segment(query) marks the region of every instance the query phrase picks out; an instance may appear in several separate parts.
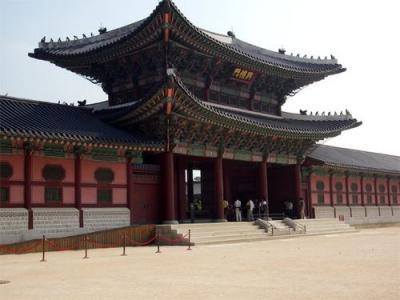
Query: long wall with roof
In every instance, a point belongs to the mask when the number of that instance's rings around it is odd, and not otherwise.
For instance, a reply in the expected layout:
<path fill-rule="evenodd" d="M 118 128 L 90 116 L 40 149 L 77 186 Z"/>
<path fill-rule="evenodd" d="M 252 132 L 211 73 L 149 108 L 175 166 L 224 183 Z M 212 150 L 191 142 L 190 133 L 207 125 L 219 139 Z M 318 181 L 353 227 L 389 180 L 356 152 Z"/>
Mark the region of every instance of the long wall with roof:
<path fill-rule="evenodd" d="M 309 201 L 313 210 L 312 213 L 316 218 L 334 217 L 342 219 L 352 224 L 384 223 L 391 222 L 400 222 L 400 174 L 393 174 L 389 175 L 383 172 L 372 172 L 370 173 L 357 171 L 350 168 L 332 168 L 328 166 L 312 166 L 303 168 L 303 183 L 307 185 Z"/>

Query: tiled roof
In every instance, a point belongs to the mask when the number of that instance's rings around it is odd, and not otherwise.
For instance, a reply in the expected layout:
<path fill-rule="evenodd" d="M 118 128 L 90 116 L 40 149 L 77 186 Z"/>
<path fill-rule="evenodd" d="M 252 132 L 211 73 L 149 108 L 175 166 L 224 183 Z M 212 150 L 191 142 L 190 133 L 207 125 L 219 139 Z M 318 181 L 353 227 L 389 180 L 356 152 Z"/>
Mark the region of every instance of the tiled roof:
<path fill-rule="evenodd" d="M 90 109 L 82 107 L 76 107 L 68 105 L 29 100 L 4 96 L 0 96 L 0 133 L 3 134 L 13 136 L 32 137 L 87 142 L 100 143 L 125 144 L 156 145 L 155 142 L 144 138 L 136 134 L 119 129 L 105 123 L 97 118 Z"/>
<path fill-rule="evenodd" d="M 88 54 L 126 41 L 133 37 L 148 25 L 152 19 L 160 13 L 163 6 L 162 3 L 168 2 L 168 4 L 184 22 L 186 27 L 197 34 L 198 40 L 203 39 L 208 46 L 213 46 L 225 50 L 231 51 L 231 54 L 238 55 L 253 62 L 275 67 L 295 72 L 315 73 L 325 75 L 333 74 L 341 72 L 345 70 L 333 57 L 328 59 L 315 59 L 297 56 L 288 55 L 265 49 L 240 40 L 235 37 L 211 32 L 197 27 L 189 21 L 172 1 L 168 0 L 163 0 L 155 9 L 151 15 L 147 18 L 128 25 L 96 36 L 64 41 L 43 42 L 39 43 L 39 48 L 35 49 L 34 53 L 30 53 L 30 56 L 46 60 L 55 60 L 62 58 Z M 176 27 L 171 30 L 181 30 Z M 154 28 L 149 30 L 154 33 Z"/>
<path fill-rule="evenodd" d="M 341 133 L 341 131 L 359 126 L 361 123 L 350 115 L 342 116 L 313 116 L 290 114 L 283 116 L 278 116 L 236 108 L 209 102 L 205 102 L 195 96 L 179 77 L 173 73 L 172 75 L 177 85 L 176 98 L 182 98 L 178 95 L 184 95 L 185 102 L 176 104 L 174 109 L 179 111 L 190 110 L 193 115 L 201 119 L 208 120 L 217 120 L 221 126 L 228 126 L 244 128 L 251 130 L 256 130 L 259 134 L 267 135 L 290 136 L 294 138 L 307 138 L 318 139 L 335 136 Z M 95 109 L 95 112 L 101 119 L 112 122 L 124 119 L 127 122 L 127 116 L 137 115 L 136 111 L 150 111 L 150 107 L 159 105 L 159 103 L 148 104 L 160 93 L 160 89 L 147 98 L 138 101 L 117 106 L 106 107 L 102 105 Z"/>
<path fill-rule="evenodd" d="M 330 166 L 343 167 L 361 169 L 368 171 L 380 171 L 400 174 L 400 156 L 389 155 L 385 154 L 364 151 L 323 145 L 317 145 L 313 151 L 307 157 L 321 161 Z"/>

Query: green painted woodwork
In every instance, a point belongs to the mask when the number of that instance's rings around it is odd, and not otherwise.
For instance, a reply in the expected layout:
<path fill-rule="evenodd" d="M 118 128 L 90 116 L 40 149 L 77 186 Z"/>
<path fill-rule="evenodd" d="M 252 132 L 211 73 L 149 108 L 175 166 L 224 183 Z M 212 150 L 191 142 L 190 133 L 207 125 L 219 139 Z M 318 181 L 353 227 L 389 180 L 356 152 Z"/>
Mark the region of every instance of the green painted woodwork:
<path fill-rule="evenodd" d="M 109 161 L 118 161 L 119 157 L 118 156 L 117 149 L 109 148 L 93 148 L 91 152 L 92 159 L 96 160 Z"/>
<path fill-rule="evenodd" d="M 252 153 L 248 151 L 241 150 L 237 150 L 235 151 L 234 152 L 234 158 L 235 160 L 250 161 L 252 160 Z"/>
<path fill-rule="evenodd" d="M 57 157 L 65 157 L 64 145 L 50 144 L 45 144 L 43 148 L 43 151 L 44 155 L 48 156 Z"/>
<path fill-rule="evenodd" d="M 318 176 L 328 176 L 329 174 L 329 169 L 328 169 L 321 167 L 313 167 L 312 170 L 312 174 Z"/>
<path fill-rule="evenodd" d="M 12 153 L 12 145 L 10 140 L 1 140 L 0 143 L 0 153 L 8 154 Z"/>
<path fill-rule="evenodd" d="M 206 150 L 205 146 L 199 145 L 191 145 L 188 149 L 188 155 L 204 157 L 205 155 L 205 150 Z"/>
<path fill-rule="evenodd" d="M 277 163 L 286 164 L 287 164 L 288 160 L 288 156 L 284 154 L 278 154 L 276 160 Z"/>

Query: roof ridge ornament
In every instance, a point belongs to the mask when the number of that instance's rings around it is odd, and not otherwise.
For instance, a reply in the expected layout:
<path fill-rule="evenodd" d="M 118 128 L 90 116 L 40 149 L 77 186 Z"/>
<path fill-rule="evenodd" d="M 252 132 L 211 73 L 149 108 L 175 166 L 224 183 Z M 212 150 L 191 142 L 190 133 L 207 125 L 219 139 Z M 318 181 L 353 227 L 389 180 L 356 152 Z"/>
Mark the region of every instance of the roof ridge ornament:
<path fill-rule="evenodd" d="M 227 32 L 227 35 L 232 38 L 236 38 L 236 36 L 233 30 L 234 29 L 230 30 Z"/>

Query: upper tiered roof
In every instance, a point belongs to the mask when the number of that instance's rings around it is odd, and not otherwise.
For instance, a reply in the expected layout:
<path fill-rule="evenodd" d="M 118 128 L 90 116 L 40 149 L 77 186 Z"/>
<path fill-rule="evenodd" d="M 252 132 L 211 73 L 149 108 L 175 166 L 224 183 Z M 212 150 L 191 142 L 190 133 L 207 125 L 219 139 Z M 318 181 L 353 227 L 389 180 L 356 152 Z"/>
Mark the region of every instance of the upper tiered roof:
<path fill-rule="evenodd" d="M 334 57 L 319 59 L 288 55 L 281 51 L 276 52 L 264 49 L 245 42 L 237 38 L 232 34 L 228 35 L 217 34 L 197 27 L 190 22 L 180 11 L 171 0 L 162 0 L 149 17 L 126 26 L 103 33 L 96 36 L 64 41 L 53 41 L 47 42 L 43 40 L 30 56 L 36 58 L 50 61 L 63 67 L 69 68 L 82 59 L 89 63 L 109 60 L 115 57 L 124 55 L 158 41 L 161 41 L 163 25 L 163 12 L 168 11 L 172 13 L 172 19 L 169 27 L 172 33 L 171 40 L 193 46 L 212 55 L 221 57 L 259 72 L 279 74 L 286 77 L 298 78 L 304 76 L 313 77 L 312 82 L 323 78 L 329 75 L 339 73 L 345 70 Z"/>

